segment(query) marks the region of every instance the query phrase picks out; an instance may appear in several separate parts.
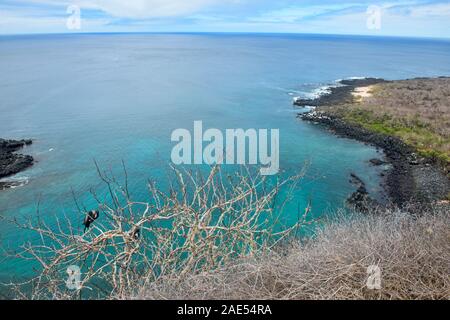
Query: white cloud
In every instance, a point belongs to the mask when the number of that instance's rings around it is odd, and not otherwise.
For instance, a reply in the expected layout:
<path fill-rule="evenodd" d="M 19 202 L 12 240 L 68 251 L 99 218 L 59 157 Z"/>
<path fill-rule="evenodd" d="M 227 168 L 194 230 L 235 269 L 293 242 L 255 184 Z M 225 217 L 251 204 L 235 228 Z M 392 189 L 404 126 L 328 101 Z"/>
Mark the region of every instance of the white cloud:
<path fill-rule="evenodd" d="M 432 4 L 424 5 L 412 6 L 408 8 L 409 14 L 409 16 L 414 17 L 445 17 L 450 18 L 450 3 L 445 3 L 447 4 L 441 3 L 443 4 Z"/>
<path fill-rule="evenodd" d="M 73 4 L 80 6 L 83 9 L 93 9 L 100 10 L 114 17 L 139 19 L 161 17 L 173 17 L 186 15 L 194 13 L 202 9 L 207 8 L 213 5 L 237 2 L 240 0 L 71 0 L 27 0 L 37 4 L 43 4 L 66 7 Z"/>
<path fill-rule="evenodd" d="M 328 14 L 338 11 L 351 8 L 355 6 L 355 4 L 347 4 L 343 4 L 335 5 L 315 5 L 300 7 L 291 7 L 264 13 L 260 16 L 254 17 L 248 19 L 249 21 L 258 22 L 271 22 L 294 23 L 305 18 L 313 18 L 321 15 Z"/>
<path fill-rule="evenodd" d="M 56 17 L 58 16 L 42 16 L 37 12 L 33 10 L 28 10 L 25 12 L 7 11 L 3 9 L 0 13 L 0 34 L 19 33 L 44 33 L 65 32 L 69 31 L 66 26 L 67 18 L 66 16 Z M 83 29 L 78 31 L 91 30 L 100 30 L 110 23 L 110 20 L 105 18 L 98 18 L 94 19 L 82 19 L 82 26 Z"/>
<path fill-rule="evenodd" d="M 130 0 L 126 1 L 120 0 L 97 0 L 91 2 L 95 3 L 103 10 L 114 16 L 122 17 L 135 18 L 165 17 L 178 16 L 189 14 L 216 3 L 220 3 L 220 0 Z"/>
<path fill-rule="evenodd" d="M 43 32 L 65 32 L 66 7 L 75 3 L 82 8 L 82 32 L 150 31 L 223 31 L 264 32 L 294 32 L 390 35 L 449 37 L 450 3 L 446 2 L 433 3 L 422 0 L 379 1 L 375 0 L 353 0 L 338 2 L 334 0 L 315 2 L 308 0 L 284 0 L 280 2 L 269 0 L 60 0 L 17 0 L 17 4 L 4 5 L 0 3 L 0 33 Z M 368 4 L 378 4 L 382 9 L 382 30 L 367 30 L 367 9 Z M 129 18 L 125 22 L 119 18 Z"/>

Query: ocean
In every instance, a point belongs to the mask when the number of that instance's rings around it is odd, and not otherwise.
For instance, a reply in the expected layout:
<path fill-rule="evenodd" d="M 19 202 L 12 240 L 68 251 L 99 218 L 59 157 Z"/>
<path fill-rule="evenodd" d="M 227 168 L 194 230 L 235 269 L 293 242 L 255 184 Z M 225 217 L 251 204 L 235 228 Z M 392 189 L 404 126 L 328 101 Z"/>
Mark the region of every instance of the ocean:
<path fill-rule="evenodd" d="M 306 174 L 283 216 L 287 223 L 298 218 L 297 208 L 304 208 L 311 202 L 314 217 L 326 216 L 345 206 L 345 201 L 356 188 L 348 179 L 353 172 L 363 179 L 376 198 L 383 199 L 379 173 L 382 169 L 371 166 L 368 160 L 382 156 L 375 148 L 350 140 L 336 137 L 316 125 L 299 121 L 292 103 L 294 97 L 308 97 L 321 92 L 339 79 L 355 77 L 381 77 L 387 79 L 399 79 L 450 75 L 450 41 L 445 40 L 314 35 L 196 34 L 84 34 L 74 35 L 0 36 L 0 138 L 32 138 L 35 144 L 22 151 L 36 158 L 36 165 L 12 178 L 24 182 L 22 187 L 0 192 L 0 216 L 21 219 L 35 215 L 38 209 L 41 217 L 68 217 L 81 224 L 71 192 L 88 208 L 96 204 L 89 192 L 92 188 L 102 192 L 106 191 L 97 175 L 94 160 L 103 168 L 120 172 L 123 160 L 128 170 L 131 192 L 137 198 L 146 200 L 146 180 L 153 179 L 164 185 L 171 159 L 171 131 L 180 128 L 192 129 L 195 120 L 202 120 L 204 126 L 224 130 L 230 128 L 280 129 L 280 167 L 284 175 L 297 173 L 307 164 Z M 30 264 L 16 260 L 5 259 L 2 253 L 0 268 L 0 279 L 25 276 L 33 272 Z M 26 233 L 0 220 L 0 236 L 3 247 L 15 249 L 27 239 Z"/>

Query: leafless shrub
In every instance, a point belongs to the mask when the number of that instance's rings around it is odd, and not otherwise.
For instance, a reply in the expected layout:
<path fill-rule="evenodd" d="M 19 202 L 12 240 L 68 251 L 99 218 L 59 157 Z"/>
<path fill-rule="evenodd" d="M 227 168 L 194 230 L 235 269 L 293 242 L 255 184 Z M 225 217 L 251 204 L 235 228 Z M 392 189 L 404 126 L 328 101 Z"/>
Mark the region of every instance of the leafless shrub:
<path fill-rule="evenodd" d="M 182 281 L 176 281 L 170 276 L 164 277 L 144 288 L 137 297 L 141 299 L 450 299 L 450 215 L 447 207 L 435 209 L 433 213 L 415 215 L 398 211 L 378 212 L 369 215 L 341 216 L 319 230 L 313 238 L 306 242 L 294 242 L 283 250 L 271 250 L 262 255 L 251 258 L 245 258 L 232 264 L 211 272 L 193 274 Z M 371 290 L 367 287 L 368 269 L 372 264 L 381 268 L 381 290 Z"/>
<path fill-rule="evenodd" d="M 174 169 L 175 179 L 168 192 L 163 192 L 153 183 L 149 183 L 150 201 L 141 203 L 133 201 L 128 191 L 126 174 L 124 185 L 99 170 L 99 174 L 108 187 L 112 201 L 108 203 L 97 198 L 101 216 L 85 234 L 80 234 L 77 227 L 72 227 L 69 219 L 50 227 L 41 219 L 24 223 L 14 221 L 19 227 L 36 232 L 41 239 L 40 244 L 26 243 L 17 257 L 37 261 L 40 266 L 40 273 L 29 282 L 9 284 L 18 299 L 73 299 L 98 297 L 110 299 L 450 299 L 450 213 L 448 205 L 444 204 L 428 213 L 418 212 L 382 211 L 361 215 L 338 214 L 325 224 L 315 220 L 314 235 L 303 239 L 297 238 L 299 228 L 310 224 L 305 221 L 310 209 L 300 213 L 298 223 L 279 231 L 275 227 L 285 204 L 290 201 L 291 192 L 281 199 L 280 189 L 294 191 L 301 175 L 282 181 L 269 181 L 244 169 L 238 174 L 227 176 L 215 166 L 207 176 Z M 81 290 L 69 290 L 66 286 L 67 268 L 72 265 L 81 266 Z M 381 290 L 371 290 L 367 285 L 369 265 L 381 268 Z"/>
<path fill-rule="evenodd" d="M 134 202 L 129 191 L 126 170 L 124 183 L 120 183 L 112 176 L 98 169 L 99 175 L 108 188 L 110 201 L 103 201 L 95 192 L 91 193 L 97 201 L 100 217 L 84 234 L 79 231 L 79 226 L 73 226 L 71 219 L 57 219 L 55 224 L 51 226 L 39 217 L 25 222 L 12 220 L 20 229 L 32 231 L 39 236 L 39 243 L 27 242 L 15 256 L 20 259 L 29 259 L 39 263 L 40 273 L 33 279 L 23 283 L 8 284 L 19 299 L 73 299 L 91 297 L 115 299 L 126 299 L 136 292 L 160 280 L 169 278 L 174 282 L 182 282 L 196 274 L 211 272 L 240 259 L 265 254 L 299 228 L 302 221 L 281 230 L 275 230 L 279 216 L 299 181 L 301 174 L 283 181 L 275 180 L 251 173 L 248 168 L 242 168 L 240 172 L 230 176 L 222 172 L 220 165 L 212 168 L 207 176 L 173 168 L 174 180 L 167 192 L 163 192 L 152 182 L 148 183 L 150 200 L 146 202 Z M 81 268 L 81 290 L 69 290 L 66 285 L 68 267 L 76 265 Z M 289 190 L 283 199 L 279 199 L 280 189 Z M 86 210 L 79 208 L 80 213 L 86 215 Z"/>

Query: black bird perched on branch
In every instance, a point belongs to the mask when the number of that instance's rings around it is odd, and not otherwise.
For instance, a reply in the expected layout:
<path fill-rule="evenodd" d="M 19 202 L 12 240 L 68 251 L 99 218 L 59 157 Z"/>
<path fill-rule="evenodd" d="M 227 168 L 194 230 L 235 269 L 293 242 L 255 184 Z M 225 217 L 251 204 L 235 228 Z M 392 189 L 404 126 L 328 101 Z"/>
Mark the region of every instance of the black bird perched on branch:
<path fill-rule="evenodd" d="M 86 216 L 84 219 L 83 224 L 85 227 L 84 232 L 85 232 L 89 229 L 91 224 L 96 220 L 99 218 L 99 211 L 95 210 L 90 210 L 92 211 L 87 212 Z"/>
<path fill-rule="evenodd" d="M 136 228 L 132 230 L 131 235 L 134 240 L 138 240 L 140 238 L 141 232 L 140 228 L 138 227 L 136 227 Z"/>

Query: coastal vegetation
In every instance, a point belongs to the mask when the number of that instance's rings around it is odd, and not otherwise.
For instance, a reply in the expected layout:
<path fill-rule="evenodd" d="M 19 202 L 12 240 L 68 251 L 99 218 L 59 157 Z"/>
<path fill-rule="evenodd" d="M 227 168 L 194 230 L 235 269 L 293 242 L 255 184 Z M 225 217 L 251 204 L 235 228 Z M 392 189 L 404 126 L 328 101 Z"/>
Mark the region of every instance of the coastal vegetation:
<path fill-rule="evenodd" d="M 30 231 L 38 236 L 39 243 L 25 242 L 13 258 L 33 260 L 39 273 L 35 278 L 20 283 L 14 282 L 6 286 L 16 299 L 253 299 L 448 299 L 450 290 L 449 274 L 450 212 L 446 206 L 437 206 L 426 212 L 417 210 L 413 207 L 400 210 L 380 209 L 363 214 L 359 213 L 339 212 L 321 220 L 312 219 L 310 206 L 298 212 L 298 222 L 290 226 L 280 224 L 281 213 L 303 174 L 281 181 L 275 181 L 243 169 L 239 175 L 229 177 L 218 167 L 214 167 L 207 176 L 174 169 L 173 186 L 168 192 L 158 189 L 154 183 L 149 182 L 149 202 L 135 202 L 128 191 L 126 174 L 122 182 L 99 170 L 100 177 L 111 192 L 108 201 L 101 200 L 94 191 L 93 195 L 98 201 L 99 214 L 85 232 L 69 217 L 60 217 L 53 226 L 36 217 L 22 222 L 17 219 L 12 220 L 23 232 Z M 367 284 L 372 269 L 380 270 L 380 288 L 372 288 Z M 80 208 L 80 221 L 88 214 Z M 77 278 L 72 278 L 74 270 L 78 270 Z M 290 190 L 282 196 L 281 189 Z"/>
<path fill-rule="evenodd" d="M 13 282 L 8 286 L 8 291 L 16 293 L 13 298 L 32 299 L 72 299 L 92 297 L 97 298 L 126 299 L 134 292 L 160 280 L 176 276 L 172 281 L 180 281 L 193 275 L 216 270 L 235 261 L 269 252 L 278 245 L 297 235 L 301 228 L 312 223 L 308 218 L 309 208 L 297 214 L 299 220 L 291 225 L 284 225 L 280 219 L 303 173 L 281 180 L 256 173 L 245 167 L 231 175 L 223 172 L 221 166 L 215 166 L 206 175 L 199 172 L 194 173 L 174 168 L 169 190 L 158 188 L 156 182 L 148 181 L 148 202 L 135 201 L 129 191 L 126 169 L 123 182 L 99 169 L 98 174 L 109 192 L 107 200 L 92 190 L 92 197 L 98 202 L 95 211 L 88 211 L 75 199 L 79 219 L 69 216 L 56 216 L 52 223 L 48 216 L 44 222 L 39 211 L 36 216 L 25 220 L 17 219 L 9 220 L 23 233 L 29 234 L 31 240 L 23 243 L 18 251 L 10 252 L 11 258 L 35 262 L 34 268 L 39 271 L 36 277 L 20 284 Z M 81 276 L 78 283 L 67 282 L 74 270 L 79 270 Z"/>
<path fill-rule="evenodd" d="M 431 79 L 416 79 L 379 83 L 370 87 L 369 94 L 359 99 L 355 99 L 353 103 L 335 105 L 330 107 L 327 112 L 338 116 L 351 123 L 357 124 L 375 132 L 398 137 L 407 144 L 413 146 L 421 156 L 428 158 L 441 164 L 448 170 L 450 169 L 450 78 L 435 78 Z"/>
<path fill-rule="evenodd" d="M 13 298 L 28 299 L 249 299 L 448 299 L 450 290 L 449 266 L 450 212 L 446 206 L 437 206 L 428 211 L 380 209 L 363 214 L 359 213 L 339 212 L 321 220 L 311 219 L 311 207 L 298 211 L 298 221 L 292 225 L 279 224 L 284 207 L 303 174 L 281 181 L 274 181 L 245 169 L 238 175 L 228 176 L 217 166 L 206 176 L 185 171 L 174 170 L 172 189 L 167 191 L 157 188 L 155 183 L 149 182 L 149 202 L 136 202 L 128 192 L 127 178 L 121 182 L 99 170 L 100 177 L 111 192 L 109 202 L 104 202 L 93 192 L 98 202 L 99 213 L 85 232 L 69 217 L 58 217 L 54 225 L 37 218 L 24 221 L 12 220 L 23 232 L 30 231 L 36 235 L 39 243 L 25 242 L 14 257 L 34 261 L 39 272 L 35 278 L 21 283 L 10 283 L 7 287 Z M 379 270 L 380 287 L 374 288 L 368 285 L 372 270 Z M 80 223 L 89 214 L 80 209 Z"/>
<path fill-rule="evenodd" d="M 299 118 L 316 124 L 320 124 L 330 129 L 340 136 L 353 139 L 376 146 L 384 151 L 386 162 L 391 166 L 383 174 L 384 185 L 389 197 L 389 201 L 395 206 L 402 207 L 412 203 L 428 206 L 433 203 L 448 202 L 450 190 L 450 78 L 424 78 L 408 80 L 392 81 L 371 78 L 341 81 L 337 87 L 331 89 L 329 94 L 312 100 L 298 100 L 293 103 L 301 107 L 310 105 L 317 106 L 313 111 L 299 114 Z M 372 163 L 384 163 L 378 159 Z"/>
<path fill-rule="evenodd" d="M 431 299 L 448 300 L 450 296 L 449 264 L 450 216 L 448 208 L 432 208 L 429 213 L 415 214 L 407 211 L 393 210 L 372 212 L 368 215 L 338 215 L 317 230 L 312 238 L 303 241 L 293 240 L 287 245 L 256 256 L 246 258 L 207 273 L 193 274 L 179 282 L 175 275 L 168 277 L 143 288 L 135 297 L 141 299 L 238 299 L 327 300 L 331 299 L 344 300 L 411 300 Z M 366 284 L 370 274 L 370 266 L 380 267 L 381 283 L 380 289 L 371 290 Z"/>

